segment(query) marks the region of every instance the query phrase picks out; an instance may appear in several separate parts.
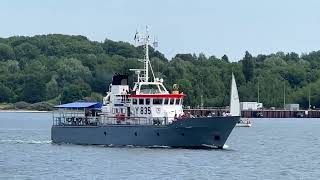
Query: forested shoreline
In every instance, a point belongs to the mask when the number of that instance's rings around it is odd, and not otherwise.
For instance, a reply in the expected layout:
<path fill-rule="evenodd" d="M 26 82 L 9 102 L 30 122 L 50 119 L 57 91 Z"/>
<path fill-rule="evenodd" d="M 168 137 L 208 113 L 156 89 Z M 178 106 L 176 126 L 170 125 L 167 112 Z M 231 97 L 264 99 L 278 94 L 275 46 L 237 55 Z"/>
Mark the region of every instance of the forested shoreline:
<path fill-rule="evenodd" d="M 125 42 L 117 42 L 107 39 L 103 42 L 90 41 L 85 36 L 75 36 L 56 34 L 40 35 L 30 37 L 18 36 L 6 38 L 0 38 L 0 103 L 11 103 L 10 108 L 28 107 L 32 109 L 40 109 L 55 104 L 70 102 L 79 100 L 90 101 L 101 101 L 114 74 L 119 73 L 129 74 L 131 84 L 135 75 L 128 69 L 138 68 L 144 65 L 137 60 L 143 57 L 143 48 L 134 46 Z M 311 52 L 306 54 L 275 52 L 274 54 L 253 56 L 248 52 L 244 52 L 244 57 L 236 62 L 230 62 L 227 55 L 221 57 L 209 56 L 202 54 L 177 54 L 173 59 L 169 60 L 160 52 L 150 48 L 150 57 L 155 74 L 165 80 L 166 87 L 171 90 L 173 84 L 178 84 L 181 91 L 187 94 L 184 104 L 193 107 L 201 105 L 201 98 L 204 106 L 216 107 L 227 106 L 229 101 L 229 93 L 231 72 L 234 72 L 239 90 L 240 101 L 257 101 L 258 89 L 260 102 L 266 107 L 282 107 L 284 94 L 285 91 L 286 103 L 298 103 L 301 107 L 308 108 L 308 98 L 310 93 L 311 106 L 320 107 L 320 79 L 320 51 Z"/>

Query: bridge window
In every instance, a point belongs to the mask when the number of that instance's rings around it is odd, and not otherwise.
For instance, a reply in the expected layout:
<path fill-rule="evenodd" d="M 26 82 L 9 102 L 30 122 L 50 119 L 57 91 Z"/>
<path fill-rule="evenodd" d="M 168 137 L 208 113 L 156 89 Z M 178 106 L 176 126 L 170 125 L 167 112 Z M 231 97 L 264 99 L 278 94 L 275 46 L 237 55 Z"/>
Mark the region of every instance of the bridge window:
<path fill-rule="evenodd" d="M 170 99 L 170 105 L 173 105 L 174 103 L 174 99 Z"/>
<path fill-rule="evenodd" d="M 158 105 L 162 104 L 163 100 L 164 99 L 153 99 L 153 103 L 154 105 Z"/>
<path fill-rule="evenodd" d="M 169 103 L 169 99 L 167 97 L 164 101 L 164 105 L 168 105 Z"/>
<path fill-rule="evenodd" d="M 144 105 L 144 99 L 139 99 L 139 105 Z"/>
<path fill-rule="evenodd" d="M 176 105 L 179 105 L 180 103 L 180 99 L 176 99 Z"/>
<path fill-rule="evenodd" d="M 112 110 L 113 114 L 115 114 L 119 113 L 119 112 L 118 108 L 113 108 Z"/>
<path fill-rule="evenodd" d="M 135 106 L 137 103 L 137 99 L 132 99 L 132 102 Z"/>
<path fill-rule="evenodd" d="M 140 88 L 140 93 L 143 94 L 155 94 L 160 93 L 158 86 L 159 85 L 153 84 L 143 84 L 145 85 L 141 85 Z"/>
<path fill-rule="evenodd" d="M 147 98 L 145 104 L 148 105 L 150 104 L 150 100 L 151 99 Z"/>

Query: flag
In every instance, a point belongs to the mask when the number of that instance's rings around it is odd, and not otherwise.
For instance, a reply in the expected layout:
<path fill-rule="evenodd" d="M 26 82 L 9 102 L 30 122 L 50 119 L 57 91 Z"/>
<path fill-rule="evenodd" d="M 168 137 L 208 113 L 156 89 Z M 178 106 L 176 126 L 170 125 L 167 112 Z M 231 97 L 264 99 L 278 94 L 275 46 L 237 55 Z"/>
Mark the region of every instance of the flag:
<path fill-rule="evenodd" d="M 134 38 L 134 40 L 137 40 L 138 38 L 138 32 L 136 32 Z"/>

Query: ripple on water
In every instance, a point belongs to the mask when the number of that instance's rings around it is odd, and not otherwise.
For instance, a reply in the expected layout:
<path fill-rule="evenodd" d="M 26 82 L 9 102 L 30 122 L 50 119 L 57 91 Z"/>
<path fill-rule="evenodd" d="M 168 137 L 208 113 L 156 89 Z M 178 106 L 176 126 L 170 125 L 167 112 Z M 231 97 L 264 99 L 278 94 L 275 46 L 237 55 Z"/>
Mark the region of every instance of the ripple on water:
<path fill-rule="evenodd" d="M 286 120 L 253 120 L 252 128 L 235 128 L 228 140 L 224 150 L 206 150 L 178 149 L 163 147 L 154 147 L 144 148 L 131 147 L 82 146 L 67 144 L 57 145 L 50 142 L 51 114 L 25 114 L 15 118 L 13 114 L 0 113 L 0 179 L 317 179 L 320 175 L 318 168 L 320 164 L 318 146 L 320 145 L 318 128 L 320 124 L 320 120 L 310 120 L 306 121 L 302 119 Z"/>

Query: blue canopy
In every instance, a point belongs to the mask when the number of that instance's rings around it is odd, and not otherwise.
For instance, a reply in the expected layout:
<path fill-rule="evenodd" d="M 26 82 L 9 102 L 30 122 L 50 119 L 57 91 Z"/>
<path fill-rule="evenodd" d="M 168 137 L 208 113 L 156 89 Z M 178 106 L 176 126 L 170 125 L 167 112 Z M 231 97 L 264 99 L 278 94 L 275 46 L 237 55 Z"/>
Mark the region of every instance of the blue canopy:
<path fill-rule="evenodd" d="M 100 109 L 102 106 L 102 104 L 98 102 L 74 102 L 72 103 L 63 104 L 59 105 L 53 107 L 58 108 L 63 108 L 76 109 L 85 108 L 96 109 Z"/>

